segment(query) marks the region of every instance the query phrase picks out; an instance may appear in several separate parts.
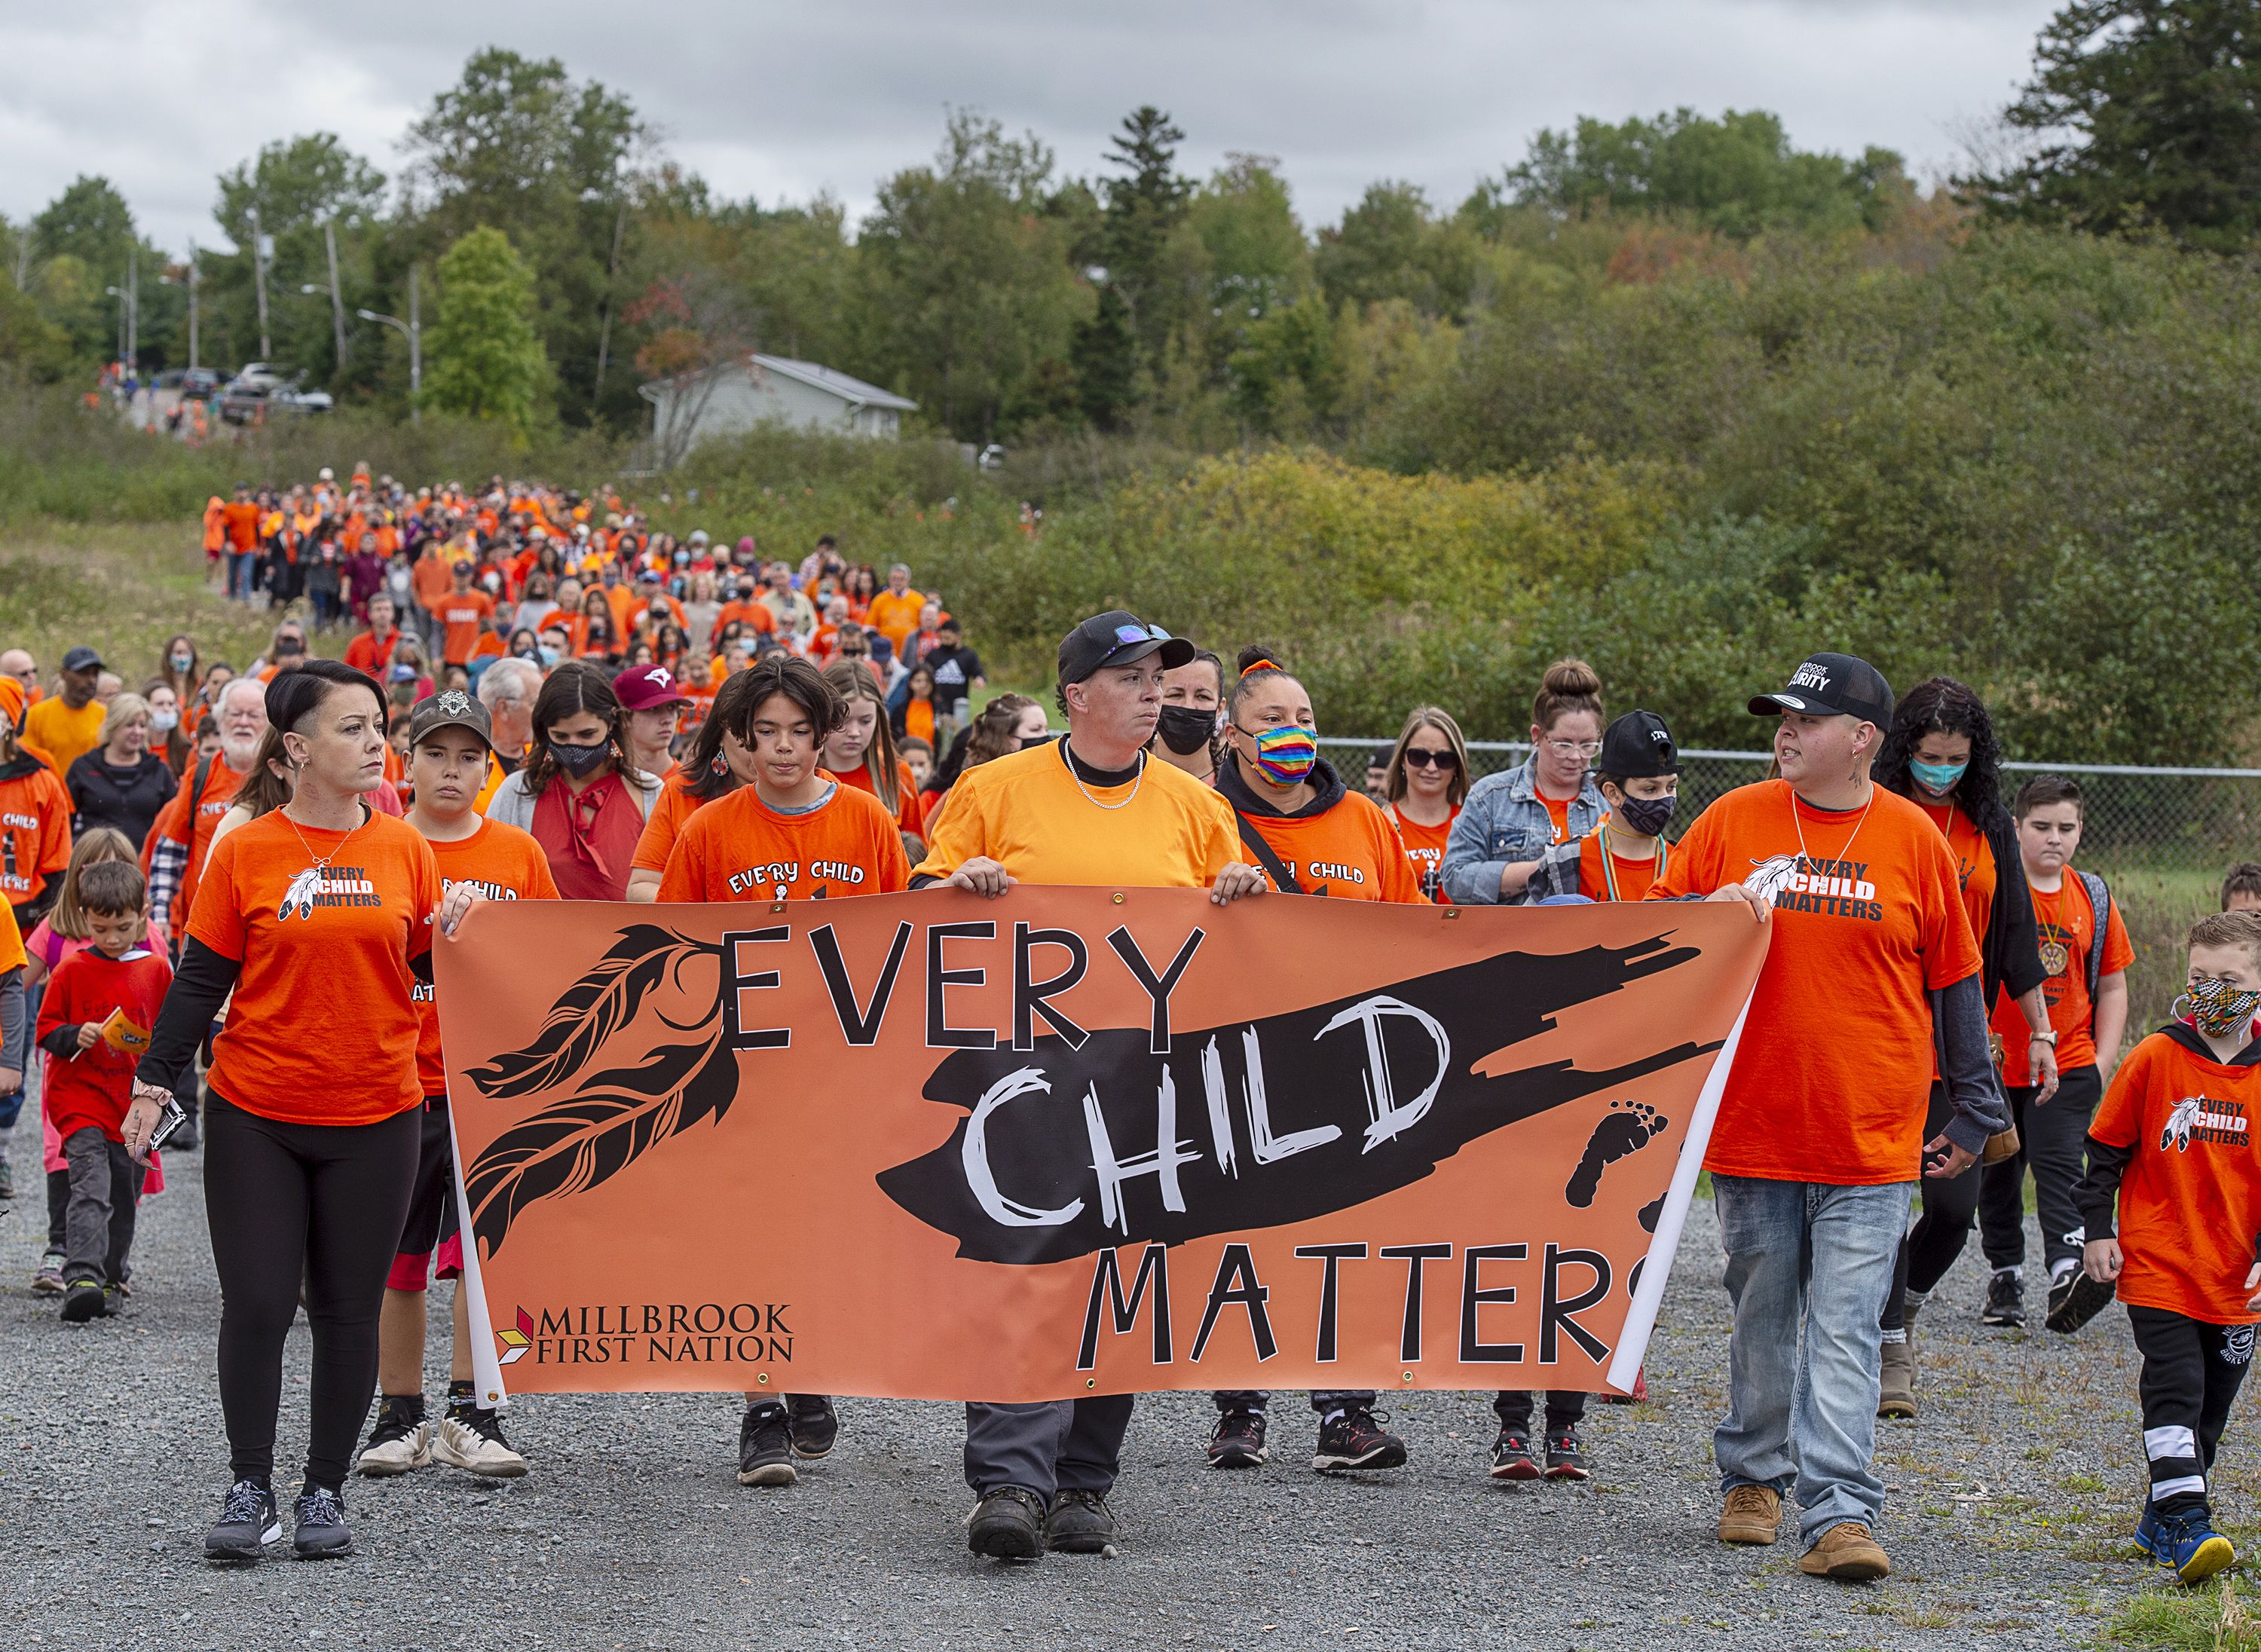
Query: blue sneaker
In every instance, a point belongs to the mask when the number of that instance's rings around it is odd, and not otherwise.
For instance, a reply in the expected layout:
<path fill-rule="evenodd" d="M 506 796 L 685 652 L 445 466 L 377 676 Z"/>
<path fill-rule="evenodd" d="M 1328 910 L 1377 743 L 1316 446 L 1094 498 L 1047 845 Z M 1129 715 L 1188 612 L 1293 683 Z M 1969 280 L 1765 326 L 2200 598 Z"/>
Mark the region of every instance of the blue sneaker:
<path fill-rule="evenodd" d="M 2162 1514 L 2148 1505 L 2135 1537 L 2136 1546 L 2151 1558 L 2156 1565 L 2186 1584 L 2197 1583 L 2229 1567 L 2236 1558 L 2233 1544 L 2212 1527 L 2209 1515 L 2200 1510 L 2179 1515 Z"/>

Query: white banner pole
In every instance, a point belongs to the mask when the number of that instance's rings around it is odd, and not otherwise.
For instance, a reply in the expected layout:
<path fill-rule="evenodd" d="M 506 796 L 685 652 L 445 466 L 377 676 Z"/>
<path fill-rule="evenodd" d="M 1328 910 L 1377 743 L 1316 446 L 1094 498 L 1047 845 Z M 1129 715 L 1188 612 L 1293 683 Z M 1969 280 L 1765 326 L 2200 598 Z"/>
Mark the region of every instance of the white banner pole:
<path fill-rule="evenodd" d="M 481 1409 L 507 1408 L 508 1397 L 496 1348 L 463 1177 L 462 1160 L 451 1102 L 449 1116 L 454 1196 L 456 1201 L 463 1270 L 456 1288 L 469 1291 L 468 1315 L 477 1404 Z"/>

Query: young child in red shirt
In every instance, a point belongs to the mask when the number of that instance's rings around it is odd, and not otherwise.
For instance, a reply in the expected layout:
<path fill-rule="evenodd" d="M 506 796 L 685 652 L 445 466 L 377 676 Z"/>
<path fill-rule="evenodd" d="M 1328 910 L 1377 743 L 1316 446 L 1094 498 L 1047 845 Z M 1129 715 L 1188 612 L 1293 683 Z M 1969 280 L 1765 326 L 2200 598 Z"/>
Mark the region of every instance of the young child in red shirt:
<path fill-rule="evenodd" d="M 132 861 L 104 861 L 83 868 L 78 885 L 80 904 L 90 932 L 89 947 L 61 962 L 49 981 L 37 1022 L 36 1042 L 51 1056 L 42 1100 L 62 1140 L 70 1184 L 65 1217 L 63 1320 L 78 1324 L 112 1312 L 124 1280 L 145 1166 L 128 1154 L 121 1138 L 134 1071 L 172 978 L 166 959 L 148 947 L 147 886 Z"/>
<path fill-rule="evenodd" d="M 2187 990 L 2176 1007 L 2177 1019 L 2144 1039 L 2120 1067 L 2089 1130 L 2086 1173 L 2076 1191 L 2087 1233 L 2078 1306 L 2091 1312 L 2114 1294 L 2127 1307 L 2143 1367 L 2139 1383 L 2150 1490 L 2135 1541 L 2158 1565 L 2187 1584 L 2222 1569 L 2236 1559 L 2232 1544 L 2213 1529 L 2207 1482 L 2229 1411 L 2252 1359 L 2261 1304 L 2261 1171 L 2255 1136 L 2261 1116 L 2261 1047 L 2252 1037 L 2261 1002 L 2261 912 L 2234 911 L 2204 916 L 2190 930 Z"/>

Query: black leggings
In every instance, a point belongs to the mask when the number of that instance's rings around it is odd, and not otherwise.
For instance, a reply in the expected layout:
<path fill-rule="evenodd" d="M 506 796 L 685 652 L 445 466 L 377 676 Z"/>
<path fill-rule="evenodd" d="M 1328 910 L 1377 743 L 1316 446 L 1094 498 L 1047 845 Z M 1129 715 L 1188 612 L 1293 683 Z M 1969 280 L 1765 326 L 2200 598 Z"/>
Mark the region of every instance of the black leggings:
<path fill-rule="evenodd" d="M 374 1125 L 334 1126 L 284 1124 L 241 1110 L 214 1091 L 207 1095 L 205 1184 L 212 1244 L 223 1294 L 217 1368 L 234 1477 L 271 1476 L 284 1343 L 299 1304 L 302 1279 L 312 1340 L 306 1483 L 341 1487 L 375 1389 L 378 1360 L 378 1318 L 385 1282 L 402 1232 L 418 1160 L 421 1109 L 413 1106 Z"/>
<path fill-rule="evenodd" d="M 1975 1163 L 1956 1177 L 1941 1179 L 1921 1178 L 1922 1214 L 1901 1245 L 1890 1293 L 1879 1323 L 1884 1330 L 1902 1329 L 1906 1292 L 1912 1289 L 1927 1295 L 1942 1279 L 1962 1251 L 1975 1225 L 1982 1180 L 1979 1165 Z M 1927 1111 L 1923 1139 L 1935 1139 L 1953 1115 L 1944 1085 L 1934 1081 Z"/>

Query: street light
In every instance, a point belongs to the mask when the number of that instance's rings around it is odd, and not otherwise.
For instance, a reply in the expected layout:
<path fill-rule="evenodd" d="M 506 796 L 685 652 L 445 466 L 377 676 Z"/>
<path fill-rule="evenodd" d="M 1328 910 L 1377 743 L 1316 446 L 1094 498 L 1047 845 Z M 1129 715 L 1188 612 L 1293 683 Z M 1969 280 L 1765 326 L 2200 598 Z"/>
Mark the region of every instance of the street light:
<path fill-rule="evenodd" d="M 356 313 L 362 320 L 391 327 L 406 339 L 411 355 L 411 421 L 420 421 L 420 321 L 417 265 L 412 264 L 409 275 L 410 316 L 407 323 L 367 308 L 357 309 Z"/>

